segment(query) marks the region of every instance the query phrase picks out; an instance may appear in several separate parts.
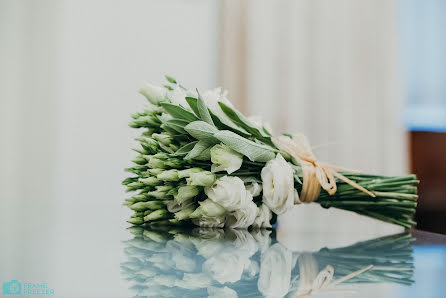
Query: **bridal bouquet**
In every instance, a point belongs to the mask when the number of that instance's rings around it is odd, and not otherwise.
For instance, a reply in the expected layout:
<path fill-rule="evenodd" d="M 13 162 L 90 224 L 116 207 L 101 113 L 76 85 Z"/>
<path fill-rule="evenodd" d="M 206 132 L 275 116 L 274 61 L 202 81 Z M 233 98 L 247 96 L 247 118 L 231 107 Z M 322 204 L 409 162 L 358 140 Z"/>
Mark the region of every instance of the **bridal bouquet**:
<path fill-rule="evenodd" d="M 122 276 L 129 282 L 131 291 L 138 297 L 308 297 L 309 294 L 334 291 L 339 294 L 343 291 L 350 292 L 359 289 L 358 284 L 385 283 L 412 285 L 414 268 L 411 243 L 414 239 L 407 233 L 393 235 L 357 243 L 351 246 L 310 251 L 293 251 L 275 239 L 274 230 L 264 229 L 254 229 L 250 231 L 239 229 L 220 229 L 202 228 L 186 229 L 155 227 L 132 227 L 133 239 L 124 242 L 124 253 L 127 258 L 121 265 Z"/>
<path fill-rule="evenodd" d="M 315 202 L 326 208 L 333 207 L 351 211 L 409 228 L 416 223 L 411 219 L 416 207 L 418 181 L 414 175 L 398 176 L 387 176 L 364 174 L 321 162 L 317 160 L 306 137 L 301 134 L 294 135 L 286 134 L 277 137 L 263 124 L 246 117 L 235 108 L 219 88 L 202 92 L 187 89 L 170 77 L 166 77 L 168 82 L 165 86 L 146 85 L 139 91 L 149 102 L 143 111 L 132 115 L 131 127 L 141 129 L 141 134 L 136 139 L 142 147 L 134 149 L 139 155 L 133 160 L 135 166 L 125 169 L 134 175 L 122 181 L 129 191 L 137 192 L 123 203 L 135 212 L 127 222 L 137 225 L 154 222 L 183 225 L 194 224 L 203 227 L 228 227 L 232 228 L 269 227 L 275 222 L 277 215 L 282 214 L 294 205 Z"/>

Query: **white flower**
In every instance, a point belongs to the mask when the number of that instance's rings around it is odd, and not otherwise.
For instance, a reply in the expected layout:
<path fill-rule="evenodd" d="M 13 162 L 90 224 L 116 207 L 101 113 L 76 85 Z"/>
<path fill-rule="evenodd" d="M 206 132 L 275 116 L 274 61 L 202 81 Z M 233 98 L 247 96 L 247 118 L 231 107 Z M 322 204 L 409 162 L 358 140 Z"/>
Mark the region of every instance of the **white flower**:
<path fill-rule="evenodd" d="M 228 92 L 226 90 L 222 92 L 221 86 L 217 88 L 211 89 L 206 91 L 202 94 L 200 94 L 202 98 L 206 104 L 213 112 L 218 113 L 219 113 L 220 110 L 222 114 L 226 116 L 221 110 L 219 105 L 218 102 L 221 102 L 228 106 L 233 107 L 232 103 L 227 99 L 227 94 Z"/>
<path fill-rule="evenodd" d="M 249 262 L 249 258 L 245 254 L 241 254 L 237 251 L 233 249 L 228 249 L 208 259 L 204 262 L 202 267 L 203 271 L 209 274 L 213 279 L 222 284 L 228 282 L 232 283 L 240 280 L 246 264 Z"/>
<path fill-rule="evenodd" d="M 237 298 L 238 296 L 236 292 L 232 289 L 226 286 L 222 288 L 215 287 L 211 286 L 212 287 L 208 287 L 208 298 Z"/>
<path fill-rule="evenodd" d="M 243 160 L 243 155 L 233 150 L 228 146 L 224 144 L 217 144 L 210 149 L 211 159 L 212 163 L 211 170 L 213 172 L 225 171 L 229 174 L 237 170 L 241 167 Z"/>
<path fill-rule="evenodd" d="M 243 228 L 245 229 L 252 225 L 256 217 L 258 208 L 254 202 L 250 201 L 249 203 L 239 209 L 236 210 L 228 214 L 228 217 L 226 225 L 231 228 Z M 251 196 L 249 192 L 248 192 L 250 196 Z"/>
<path fill-rule="evenodd" d="M 265 228 L 272 227 L 270 221 L 272 217 L 272 213 L 270 209 L 264 204 L 263 204 L 258 208 L 258 212 L 253 224 L 253 227 L 256 228 Z"/>
<path fill-rule="evenodd" d="M 293 257 L 291 252 L 279 243 L 276 243 L 269 248 L 262 256 L 258 283 L 258 289 L 265 297 L 284 297 L 289 291 L 291 283 L 291 274 Z"/>
<path fill-rule="evenodd" d="M 226 218 L 223 214 L 223 216 L 217 217 L 208 217 L 202 216 L 204 217 L 196 218 L 192 219 L 192 222 L 196 225 L 201 227 L 212 228 L 219 228 L 224 227 L 224 226 Z"/>
<path fill-rule="evenodd" d="M 259 196 L 262 191 L 262 185 L 256 182 L 253 182 L 247 186 L 246 185 L 246 189 L 250 192 L 253 197 L 255 197 Z"/>
<path fill-rule="evenodd" d="M 201 205 L 190 215 L 190 218 L 197 218 L 202 216 L 207 217 L 219 217 L 223 216 L 226 212 L 226 210 L 221 206 L 213 201 L 209 199 L 205 199 L 207 200 L 197 202 Z"/>
<path fill-rule="evenodd" d="M 263 201 L 274 213 L 279 214 L 283 213 L 294 204 L 294 183 L 293 170 L 291 167 L 280 154 L 277 154 L 276 158 L 267 162 L 261 173 L 263 188 Z"/>
<path fill-rule="evenodd" d="M 222 206 L 228 211 L 234 211 L 241 208 L 247 204 L 247 203 L 252 201 L 252 196 L 246 189 L 243 182 L 240 178 L 236 177 L 225 176 L 216 180 L 214 184 L 209 187 L 205 187 L 204 190 L 209 199 Z"/>
<path fill-rule="evenodd" d="M 150 84 L 146 83 L 145 86 L 139 89 L 139 92 L 147 98 L 152 104 L 157 105 L 161 102 L 166 101 L 167 91 L 164 87 L 157 86 Z"/>

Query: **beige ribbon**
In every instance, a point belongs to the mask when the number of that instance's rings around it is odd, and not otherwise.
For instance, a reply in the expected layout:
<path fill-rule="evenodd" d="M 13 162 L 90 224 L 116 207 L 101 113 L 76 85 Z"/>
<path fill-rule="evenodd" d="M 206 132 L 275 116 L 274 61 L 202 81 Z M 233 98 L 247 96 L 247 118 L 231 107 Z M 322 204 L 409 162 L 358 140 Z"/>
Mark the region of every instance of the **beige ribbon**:
<path fill-rule="evenodd" d="M 304 134 L 295 134 L 292 139 L 286 136 L 281 136 L 274 139 L 281 149 L 285 150 L 289 154 L 297 159 L 300 163 L 302 169 L 303 183 L 299 201 L 303 203 L 310 203 L 316 201 L 320 193 L 321 187 L 331 195 L 335 194 L 337 190 L 336 181 L 336 177 L 355 188 L 375 198 L 375 194 L 366 189 L 338 172 L 338 171 L 355 172 L 351 170 L 346 169 L 330 164 L 319 162 L 312 151 L 308 140 Z"/>
<path fill-rule="evenodd" d="M 300 276 L 299 285 L 295 297 L 302 297 L 309 296 L 318 292 L 325 290 L 329 287 L 332 287 L 355 277 L 374 267 L 370 265 L 349 274 L 337 280 L 333 280 L 334 273 L 334 269 L 331 265 L 327 265 L 323 270 L 318 273 L 317 268 L 318 266 L 316 261 L 312 254 L 306 253 L 299 256 L 299 262 Z M 338 291 L 346 292 L 347 290 L 342 289 L 338 289 Z M 333 291 L 332 289 L 327 291 Z"/>

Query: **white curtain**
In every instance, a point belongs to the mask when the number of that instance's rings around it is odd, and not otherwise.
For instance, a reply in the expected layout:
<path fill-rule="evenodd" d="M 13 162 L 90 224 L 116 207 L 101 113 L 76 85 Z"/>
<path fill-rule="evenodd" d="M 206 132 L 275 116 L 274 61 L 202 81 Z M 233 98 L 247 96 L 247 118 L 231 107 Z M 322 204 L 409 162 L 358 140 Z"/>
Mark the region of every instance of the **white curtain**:
<path fill-rule="evenodd" d="M 262 115 L 264 120 L 270 122 L 276 134 L 284 132 L 302 132 L 309 137 L 317 156 L 322 160 L 365 171 L 389 174 L 401 174 L 406 172 L 406 141 L 401 117 L 402 103 L 399 87 L 398 60 L 396 43 L 397 39 L 397 13 L 396 0 L 361 0 L 315 1 L 311 0 L 251 1 L 239 1 L 225 0 L 222 6 L 222 38 L 220 71 L 221 85 L 230 90 L 229 95 L 241 109 L 250 114 Z"/>
<path fill-rule="evenodd" d="M 340 0 L 336 1 L 292 0 L 271 1 L 261 0 L 240 1 L 226 0 L 222 3 L 221 24 L 220 83 L 230 91 L 229 96 L 241 110 L 249 114 L 262 115 L 264 121 L 269 121 L 276 134 L 284 132 L 302 132 L 308 136 L 319 159 L 349 168 L 385 174 L 402 174 L 406 172 L 405 133 L 402 124 L 402 98 L 399 89 L 397 43 L 397 2 L 385 0 Z M 353 233 L 368 238 L 402 230 L 397 227 L 339 210 L 323 210 L 314 206 L 298 206 L 279 219 L 279 235 L 293 233 L 291 239 L 299 244 L 303 238 L 318 241 L 318 237 L 304 237 L 323 231 L 319 238 L 340 244 Z"/>

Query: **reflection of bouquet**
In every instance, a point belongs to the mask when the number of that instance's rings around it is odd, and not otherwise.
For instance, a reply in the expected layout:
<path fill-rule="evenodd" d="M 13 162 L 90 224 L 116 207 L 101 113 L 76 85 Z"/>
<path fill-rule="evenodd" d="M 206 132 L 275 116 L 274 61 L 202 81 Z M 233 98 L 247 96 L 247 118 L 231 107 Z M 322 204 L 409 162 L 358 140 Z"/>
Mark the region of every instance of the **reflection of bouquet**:
<path fill-rule="evenodd" d="M 132 283 L 131 289 L 141 296 L 170 297 L 174 296 L 181 297 L 255 297 L 261 296 L 282 297 L 288 294 L 304 295 L 315 292 L 332 290 L 339 282 L 362 283 L 391 282 L 405 284 L 412 284 L 413 264 L 412 251 L 409 244 L 412 239 L 408 234 L 400 234 L 358 243 L 348 247 L 333 249 L 322 249 L 316 252 L 293 252 L 275 240 L 274 232 L 270 230 L 230 230 L 197 228 L 193 230 L 156 230 L 133 227 L 134 239 L 125 242 L 125 250 L 128 260 L 121 264 L 123 276 Z"/>
<path fill-rule="evenodd" d="M 219 88 L 201 93 L 184 88 L 171 78 L 167 77 L 169 84 L 163 87 L 148 85 L 139 91 L 151 102 L 143 112 L 134 114 L 130 127 L 143 128 L 143 132 L 137 139 L 142 147 L 134 150 L 139 154 L 134 161 L 135 165 L 127 170 L 135 175 L 123 181 L 129 191 L 138 191 L 135 195 L 127 199 L 125 204 L 136 212 L 128 221 L 133 224 L 142 224 L 146 222 L 161 221 L 177 224 L 193 223 L 205 227 L 229 227 L 233 228 L 270 227 L 276 215 L 281 214 L 295 204 L 315 202 L 326 208 L 334 207 L 352 211 L 406 227 L 410 227 L 414 223 L 411 219 L 415 209 L 417 196 L 416 179 L 413 175 L 396 177 L 362 174 L 320 162 L 316 159 L 306 138 L 302 135 L 285 135 L 275 138 L 266 127 L 247 118 L 235 109 Z"/>

